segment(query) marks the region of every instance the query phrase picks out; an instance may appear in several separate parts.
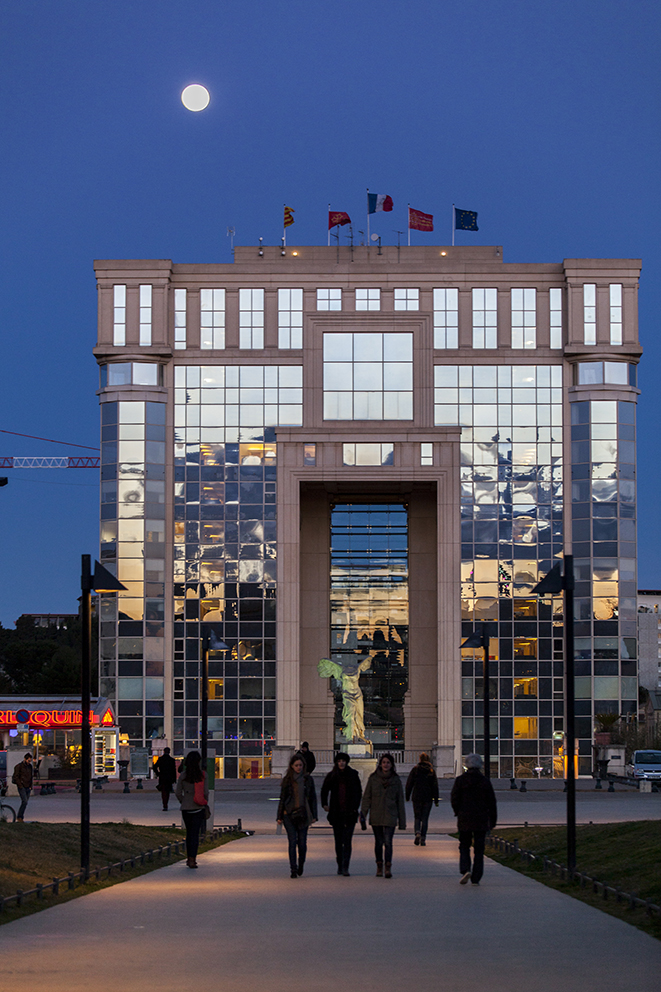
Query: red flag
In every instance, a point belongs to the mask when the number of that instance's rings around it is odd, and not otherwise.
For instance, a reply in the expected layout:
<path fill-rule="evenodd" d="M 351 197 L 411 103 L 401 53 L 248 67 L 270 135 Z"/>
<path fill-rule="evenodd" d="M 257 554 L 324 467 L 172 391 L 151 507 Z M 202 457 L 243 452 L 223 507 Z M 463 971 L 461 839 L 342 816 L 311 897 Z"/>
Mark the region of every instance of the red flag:
<path fill-rule="evenodd" d="M 433 231 L 433 215 L 422 212 L 409 207 L 409 220 L 408 227 L 411 229 L 428 232 Z"/>
<path fill-rule="evenodd" d="M 329 229 L 335 226 L 341 226 L 352 223 L 350 217 L 347 212 L 335 211 L 329 211 Z"/>

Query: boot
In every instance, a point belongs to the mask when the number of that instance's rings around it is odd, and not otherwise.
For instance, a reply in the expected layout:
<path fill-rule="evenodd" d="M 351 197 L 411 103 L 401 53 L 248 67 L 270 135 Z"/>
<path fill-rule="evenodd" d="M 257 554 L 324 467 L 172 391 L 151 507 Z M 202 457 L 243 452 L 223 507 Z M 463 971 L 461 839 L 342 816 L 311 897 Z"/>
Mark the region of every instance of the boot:
<path fill-rule="evenodd" d="M 378 861 L 376 862 L 377 868 L 376 873 L 376 877 L 383 877 L 383 863 L 382 861 Z"/>
<path fill-rule="evenodd" d="M 390 878 L 392 877 L 391 868 L 391 863 L 386 861 L 385 866 L 385 878 Z"/>

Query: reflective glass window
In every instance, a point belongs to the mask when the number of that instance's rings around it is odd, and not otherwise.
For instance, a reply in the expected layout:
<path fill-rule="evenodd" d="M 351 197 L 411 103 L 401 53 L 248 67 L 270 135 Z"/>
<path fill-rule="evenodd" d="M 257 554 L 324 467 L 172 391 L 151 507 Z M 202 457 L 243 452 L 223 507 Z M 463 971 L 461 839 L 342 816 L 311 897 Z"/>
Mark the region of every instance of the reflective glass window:
<path fill-rule="evenodd" d="M 593 384 L 599 384 L 603 382 L 603 362 L 578 362 L 578 384 L 592 385 Z"/>
<path fill-rule="evenodd" d="M 497 288 L 473 288 L 472 293 L 473 348 L 484 348 L 493 349 L 497 348 Z"/>
<path fill-rule="evenodd" d="M 317 311 L 337 311 L 341 310 L 342 294 L 341 288 L 321 288 L 317 290 Z"/>
<path fill-rule="evenodd" d="M 584 345 L 596 345 L 596 284 L 584 284 L 583 289 L 584 332 Z"/>
<path fill-rule="evenodd" d="M 349 443 L 343 445 L 343 464 L 348 466 L 393 465 L 394 444 L 382 443 Z"/>
<path fill-rule="evenodd" d="M 378 288 L 358 288 L 355 292 L 355 309 L 358 311 L 376 311 L 380 310 L 380 296 L 381 290 Z"/>
<path fill-rule="evenodd" d="M 609 289 L 610 317 L 610 345 L 621 345 L 623 341 L 622 316 L 622 284 L 610 284 Z"/>
<path fill-rule="evenodd" d="M 434 347 L 439 349 L 458 348 L 458 288 L 435 288 L 433 292 L 434 312 Z"/>
<path fill-rule="evenodd" d="M 246 349 L 262 349 L 264 345 L 264 289 L 239 289 L 239 347 Z"/>
<path fill-rule="evenodd" d="M 214 289 L 200 289 L 200 347 L 205 350 L 224 349 L 225 345 L 226 296 L 224 287 Z"/>
<path fill-rule="evenodd" d="M 182 350 L 186 348 L 186 340 L 187 314 L 186 310 L 187 304 L 187 293 L 186 289 L 174 289 L 174 346 L 176 350 Z"/>
<path fill-rule="evenodd" d="M 303 319 L 303 289 L 296 289 L 286 288 L 278 290 L 278 346 L 282 349 L 300 349 L 303 345 L 302 337 Z"/>
<path fill-rule="evenodd" d="M 628 364 L 623 362 L 604 362 L 604 383 L 628 385 Z"/>
<path fill-rule="evenodd" d="M 126 285 L 118 285 L 113 286 L 113 344 L 116 346 L 124 346 L 126 343 Z"/>
<path fill-rule="evenodd" d="M 419 309 L 419 289 L 415 288 L 394 288 L 394 310 L 399 311 L 399 310 L 416 311 Z"/>
<path fill-rule="evenodd" d="M 139 344 L 142 346 L 150 346 L 152 342 L 152 285 L 139 285 Z"/>
<path fill-rule="evenodd" d="M 323 335 L 324 363 L 323 371 L 324 395 L 324 420 L 402 420 L 413 419 L 413 394 L 412 389 L 413 369 L 412 358 L 413 342 L 411 333 L 369 333 L 339 334 L 327 333 Z"/>
<path fill-rule="evenodd" d="M 550 288 L 549 293 L 550 327 L 550 347 L 554 349 L 558 349 L 562 348 L 562 288 Z"/>
<path fill-rule="evenodd" d="M 420 464 L 423 466 L 429 466 L 433 465 L 433 443 L 429 442 L 422 442 L 420 446 Z"/>
<path fill-rule="evenodd" d="M 512 288 L 511 293 L 511 342 L 512 348 L 521 349 L 534 349 L 536 345 L 536 288 Z"/>

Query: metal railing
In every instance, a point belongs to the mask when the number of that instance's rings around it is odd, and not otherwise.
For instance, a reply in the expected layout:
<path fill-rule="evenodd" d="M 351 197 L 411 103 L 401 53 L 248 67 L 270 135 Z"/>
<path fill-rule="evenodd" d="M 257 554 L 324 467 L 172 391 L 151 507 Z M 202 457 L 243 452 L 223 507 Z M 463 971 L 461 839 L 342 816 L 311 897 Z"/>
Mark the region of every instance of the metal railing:
<path fill-rule="evenodd" d="M 21 907 L 25 898 L 35 896 L 39 900 L 43 899 L 45 894 L 51 891 L 54 896 L 59 896 L 61 887 L 64 891 L 72 890 L 77 886 L 83 885 L 90 880 L 101 881 L 104 874 L 107 879 L 116 871 L 122 872 L 152 862 L 157 859 L 162 861 L 172 857 L 177 857 L 185 852 L 185 839 L 147 850 L 111 864 L 86 871 L 82 869 L 76 872 L 71 871 L 65 876 L 60 878 L 54 877 L 51 883 L 38 884 L 31 890 L 19 890 L 13 895 L 0 897 L 0 914 L 13 903 L 17 907 Z M 253 831 L 243 831 L 240 819 L 236 824 L 215 826 L 210 832 L 212 839 L 227 833 L 240 833 L 251 834 Z"/>

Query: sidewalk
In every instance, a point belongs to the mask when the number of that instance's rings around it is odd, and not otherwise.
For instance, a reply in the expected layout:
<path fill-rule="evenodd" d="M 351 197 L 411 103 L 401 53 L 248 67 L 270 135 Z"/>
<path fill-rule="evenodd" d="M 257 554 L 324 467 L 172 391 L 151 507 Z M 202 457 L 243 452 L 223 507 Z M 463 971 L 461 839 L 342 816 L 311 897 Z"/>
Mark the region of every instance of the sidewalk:
<path fill-rule="evenodd" d="M 459 886 L 456 841 L 444 836 L 428 838 L 427 848 L 414 848 L 410 835 L 396 834 L 392 880 L 375 879 L 371 835 L 357 832 L 350 878 L 336 876 L 332 836 L 313 835 L 304 877 L 289 879 L 285 836 L 256 835 L 200 856 L 200 868 L 193 873 L 180 863 L 0 927 L 0 991 L 87 992 L 92 987 L 100 991 L 144 992 L 158 988 L 159 992 L 338 992 L 338 988 L 368 992 L 578 992 L 657 992 L 661 970 L 661 943 L 634 928 L 488 860 L 481 886 Z"/>

